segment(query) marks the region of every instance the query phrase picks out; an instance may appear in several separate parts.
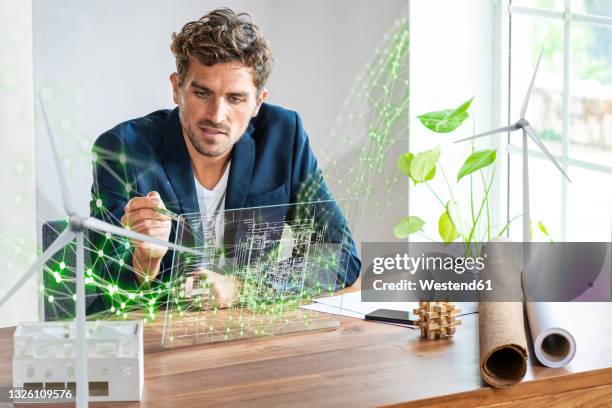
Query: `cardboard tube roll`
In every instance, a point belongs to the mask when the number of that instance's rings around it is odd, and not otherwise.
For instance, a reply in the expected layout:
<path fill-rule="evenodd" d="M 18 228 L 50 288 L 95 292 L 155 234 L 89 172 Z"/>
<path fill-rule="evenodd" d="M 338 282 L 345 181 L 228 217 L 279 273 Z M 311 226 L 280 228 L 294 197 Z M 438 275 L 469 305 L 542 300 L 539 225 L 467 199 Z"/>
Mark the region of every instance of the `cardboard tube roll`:
<path fill-rule="evenodd" d="M 523 314 L 523 301 L 508 302 L 487 301 L 486 297 L 481 297 L 479 313 L 480 372 L 483 379 L 487 384 L 496 387 L 507 387 L 520 382 L 526 373 L 527 367 L 527 346 Z M 486 280 L 488 274 L 496 274 L 496 290 L 513 291 L 521 291 L 521 283 L 520 254 L 517 250 L 519 245 L 504 245 L 505 240 L 496 240 L 487 244 L 483 250 L 486 255 L 485 268 L 482 272 L 481 277 Z"/>

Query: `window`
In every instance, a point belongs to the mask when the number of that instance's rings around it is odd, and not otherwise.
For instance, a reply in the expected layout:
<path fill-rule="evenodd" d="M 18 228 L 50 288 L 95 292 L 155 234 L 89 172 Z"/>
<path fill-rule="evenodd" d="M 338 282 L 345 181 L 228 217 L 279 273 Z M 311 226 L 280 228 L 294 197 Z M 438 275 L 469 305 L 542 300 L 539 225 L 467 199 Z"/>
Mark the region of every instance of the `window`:
<path fill-rule="evenodd" d="M 543 55 L 526 116 L 548 149 L 553 153 L 569 175 L 571 183 L 565 180 L 557 169 L 549 162 L 535 145 L 529 142 L 529 160 L 531 217 L 532 221 L 542 221 L 553 239 L 561 241 L 608 241 L 612 239 L 612 9 L 608 0 L 510 0 L 508 17 L 509 59 L 508 120 L 513 123 L 517 119 L 534 66 L 542 48 Z M 509 140 L 509 175 L 508 220 L 522 213 L 522 136 L 512 133 Z M 521 230 L 519 221 L 513 224 L 510 236 L 520 240 Z M 535 227 L 533 240 L 546 238 Z"/>

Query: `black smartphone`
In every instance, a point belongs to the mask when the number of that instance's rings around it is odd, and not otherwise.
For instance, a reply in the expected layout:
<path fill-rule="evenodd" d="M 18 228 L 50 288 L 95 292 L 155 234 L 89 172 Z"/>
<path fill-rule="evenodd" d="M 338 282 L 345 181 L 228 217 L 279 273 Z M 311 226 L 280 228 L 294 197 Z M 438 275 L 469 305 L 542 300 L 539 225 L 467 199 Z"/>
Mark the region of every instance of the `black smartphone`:
<path fill-rule="evenodd" d="M 409 325 L 417 325 L 419 318 L 413 312 L 409 311 L 405 311 L 386 309 L 378 309 L 374 311 L 365 315 L 366 320 L 380 321 L 390 323 Z"/>

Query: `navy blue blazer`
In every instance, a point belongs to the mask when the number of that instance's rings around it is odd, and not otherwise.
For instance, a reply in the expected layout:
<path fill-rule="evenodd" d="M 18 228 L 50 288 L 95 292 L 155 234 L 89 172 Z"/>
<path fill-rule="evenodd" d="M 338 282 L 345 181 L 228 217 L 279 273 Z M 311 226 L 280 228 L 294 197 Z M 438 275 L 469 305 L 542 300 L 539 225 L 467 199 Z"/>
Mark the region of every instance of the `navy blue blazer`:
<path fill-rule="evenodd" d="M 184 140 L 177 108 L 170 110 L 160 110 L 143 117 L 122 123 L 98 137 L 94 145 L 94 179 L 92 187 L 91 215 L 118 225 L 128 200 L 135 196 L 143 196 L 152 191 L 157 191 L 168 209 L 179 214 L 199 212 L 199 208 L 190 158 Z M 225 204 L 225 209 L 233 209 L 314 201 L 333 200 L 310 146 L 299 114 L 274 105 L 263 103 L 257 116 L 253 118 L 244 134 L 233 147 Z M 338 228 L 337 235 L 348 236 L 348 267 L 337 277 L 346 286 L 352 285 L 359 275 L 360 262 L 344 216 L 334 202 L 332 210 L 335 219 L 328 228 Z M 129 264 L 132 253 L 122 246 L 95 234 L 92 238 L 94 249 L 102 248 L 113 260 L 122 259 Z M 117 265 L 109 265 L 108 261 L 103 269 L 109 274 L 106 278 L 129 288 L 136 283 L 133 274 L 124 268 L 117 273 Z M 162 271 L 171 270 L 172 250 L 162 259 Z M 169 240 L 174 240 L 174 229 Z"/>

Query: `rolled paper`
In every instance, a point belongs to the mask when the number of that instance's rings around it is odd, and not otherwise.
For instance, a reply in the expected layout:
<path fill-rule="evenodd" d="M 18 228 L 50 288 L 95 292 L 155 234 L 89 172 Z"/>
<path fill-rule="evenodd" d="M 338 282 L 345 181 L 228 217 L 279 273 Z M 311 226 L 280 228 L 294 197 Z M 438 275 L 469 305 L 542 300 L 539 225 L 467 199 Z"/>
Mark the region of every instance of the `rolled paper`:
<path fill-rule="evenodd" d="M 540 302 L 527 302 L 526 307 L 530 330 L 535 354 L 538 360 L 545 366 L 553 368 L 563 367 L 570 363 L 574 356 L 576 351 L 576 342 L 569 330 L 570 324 L 569 313 L 567 312 L 566 305 L 562 303 Z"/>
<path fill-rule="evenodd" d="M 502 302 L 487 298 L 485 293 L 480 297 L 479 315 L 480 372 L 483 379 L 486 383 L 494 387 L 508 387 L 521 381 L 526 374 L 527 366 L 527 345 L 524 322 L 522 301 L 510 302 Z M 480 277 L 485 280 L 489 276 L 495 276 L 496 293 L 522 293 L 521 286 L 521 258 L 519 245 L 503 239 L 496 239 L 485 245 L 483 252 L 485 259 L 485 266 Z"/>

